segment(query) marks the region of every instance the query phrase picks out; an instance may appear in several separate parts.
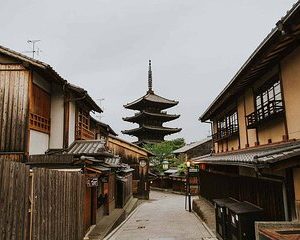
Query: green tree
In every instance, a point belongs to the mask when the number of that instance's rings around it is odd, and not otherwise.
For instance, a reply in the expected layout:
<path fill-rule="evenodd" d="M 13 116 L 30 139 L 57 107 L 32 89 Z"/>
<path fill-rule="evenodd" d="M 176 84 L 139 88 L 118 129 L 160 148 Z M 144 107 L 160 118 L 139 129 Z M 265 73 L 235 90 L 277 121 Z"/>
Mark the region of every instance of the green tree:
<path fill-rule="evenodd" d="M 154 170 L 159 171 L 159 172 L 163 171 L 162 167 L 162 163 L 165 159 L 169 161 L 169 166 L 172 167 L 176 167 L 182 163 L 182 159 L 177 159 L 173 153 L 173 151 L 185 145 L 185 142 L 183 138 L 179 138 L 177 139 L 176 139 L 155 144 L 148 144 L 144 145 L 144 148 L 148 150 L 154 154 L 155 156 L 150 159 L 150 161 L 154 166 Z"/>

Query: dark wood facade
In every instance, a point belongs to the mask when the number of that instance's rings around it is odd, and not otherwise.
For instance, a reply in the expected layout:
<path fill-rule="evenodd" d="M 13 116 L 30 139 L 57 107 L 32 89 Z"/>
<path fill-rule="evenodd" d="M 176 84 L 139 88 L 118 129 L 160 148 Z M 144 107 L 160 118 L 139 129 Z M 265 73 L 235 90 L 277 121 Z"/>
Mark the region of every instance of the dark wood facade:
<path fill-rule="evenodd" d="M 2 103 L 0 105 L 0 152 L 13 156 L 18 155 L 22 155 L 27 152 L 28 121 L 29 109 L 29 86 L 32 72 L 20 64 L 0 64 L 0 99 L 2 99 Z"/>
<path fill-rule="evenodd" d="M 91 98 L 84 89 L 72 85 L 62 78 L 47 64 L 28 57 L 3 47 L 0 47 L 0 97 L 3 101 L 0 107 L 0 156 L 14 160 L 25 161 L 32 154 L 42 154 L 51 149 L 62 149 L 68 147 L 75 139 L 94 139 L 94 132 L 91 131 L 90 126 L 89 111 L 94 110 L 100 112 L 102 111 Z"/>
<path fill-rule="evenodd" d="M 154 155 L 148 151 L 144 149 L 117 137 L 109 135 L 107 144 L 108 148 L 112 153 L 121 157 L 122 162 L 127 164 L 134 170 L 132 173 L 132 189 L 133 195 L 139 198 L 145 199 L 149 198 L 150 187 L 149 176 L 149 157 Z"/>

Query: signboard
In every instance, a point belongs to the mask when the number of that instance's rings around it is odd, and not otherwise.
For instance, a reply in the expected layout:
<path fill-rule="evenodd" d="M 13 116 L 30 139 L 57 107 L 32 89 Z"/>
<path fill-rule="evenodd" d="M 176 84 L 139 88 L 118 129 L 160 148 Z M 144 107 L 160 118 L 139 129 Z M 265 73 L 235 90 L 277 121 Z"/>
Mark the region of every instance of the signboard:
<path fill-rule="evenodd" d="M 139 165 L 143 168 L 147 165 L 147 162 L 143 159 L 139 161 Z"/>
<path fill-rule="evenodd" d="M 97 187 L 98 185 L 98 178 L 96 177 L 91 177 L 89 178 L 88 178 L 86 183 L 87 185 L 87 187 Z"/>

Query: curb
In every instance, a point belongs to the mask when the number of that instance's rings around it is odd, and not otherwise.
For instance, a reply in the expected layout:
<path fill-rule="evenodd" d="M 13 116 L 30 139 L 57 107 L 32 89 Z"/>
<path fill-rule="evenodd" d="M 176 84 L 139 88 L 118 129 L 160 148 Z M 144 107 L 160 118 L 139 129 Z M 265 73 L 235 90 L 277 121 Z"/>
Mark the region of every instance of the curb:
<path fill-rule="evenodd" d="M 138 209 L 138 208 L 143 204 L 139 205 L 128 215 L 128 217 L 115 228 L 106 236 L 105 236 L 103 240 L 107 240 L 111 239 L 111 236 L 112 238 L 114 234 L 125 224 Z"/>
<path fill-rule="evenodd" d="M 193 214 L 197 217 L 196 218 L 200 219 L 198 220 L 201 221 L 201 222 L 206 229 L 210 234 L 212 238 L 213 239 L 217 239 L 214 233 L 213 232 L 207 225 L 199 216 L 194 210 L 192 210 Z"/>

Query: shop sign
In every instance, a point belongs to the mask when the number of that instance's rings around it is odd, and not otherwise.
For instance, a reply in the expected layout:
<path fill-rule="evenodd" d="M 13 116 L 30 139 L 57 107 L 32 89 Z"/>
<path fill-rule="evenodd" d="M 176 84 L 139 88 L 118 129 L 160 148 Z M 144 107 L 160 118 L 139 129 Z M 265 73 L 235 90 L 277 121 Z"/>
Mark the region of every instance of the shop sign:
<path fill-rule="evenodd" d="M 91 177 L 87 179 L 87 184 L 86 182 L 87 186 L 88 187 L 97 187 L 98 185 L 98 178 L 96 177 Z"/>

